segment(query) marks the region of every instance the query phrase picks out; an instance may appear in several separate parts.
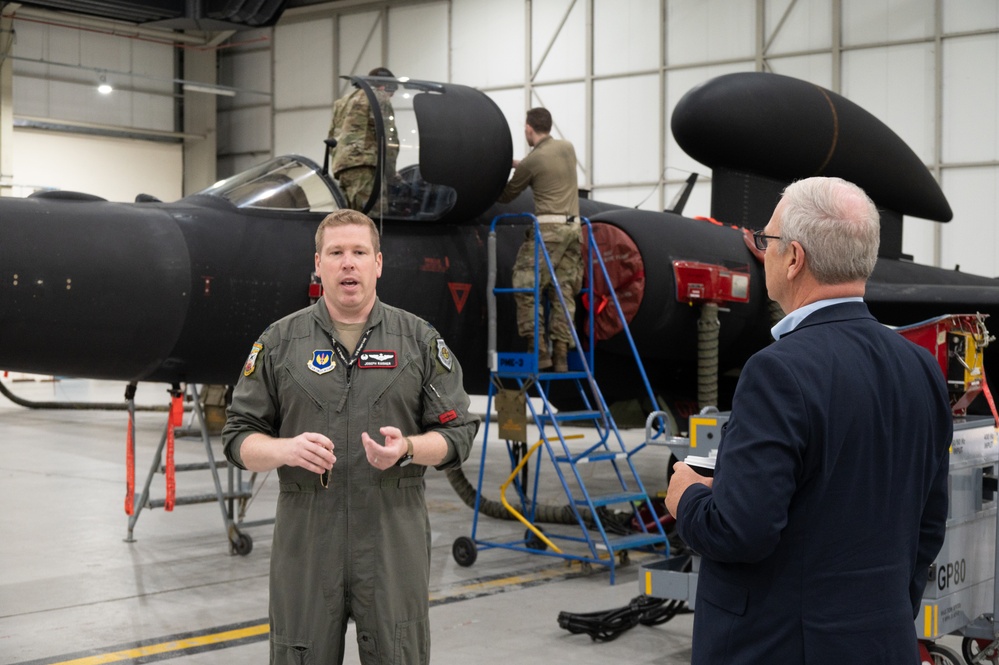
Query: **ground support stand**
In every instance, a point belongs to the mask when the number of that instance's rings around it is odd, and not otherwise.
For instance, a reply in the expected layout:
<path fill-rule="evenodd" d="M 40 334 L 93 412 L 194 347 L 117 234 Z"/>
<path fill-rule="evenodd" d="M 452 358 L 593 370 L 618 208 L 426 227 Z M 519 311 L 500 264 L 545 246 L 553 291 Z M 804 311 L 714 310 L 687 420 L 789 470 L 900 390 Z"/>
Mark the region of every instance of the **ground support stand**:
<path fill-rule="evenodd" d="M 608 567 L 613 585 L 617 558 L 626 563 L 629 550 L 644 550 L 667 554 L 670 546 L 659 520 L 632 519 L 625 533 L 610 517 L 612 506 L 622 506 L 635 514 L 657 514 L 635 468 L 632 458 L 646 446 L 628 447 L 623 440 L 593 374 L 594 329 L 592 307 L 590 313 L 590 335 L 585 348 L 570 321 L 575 347 L 568 356 L 568 372 L 538 371 L 538 354 L 545 337 L 538 335 L 541 320 L 538 270 L 547 270 L 561 301 L 561 291 L 536 218 L 532 215 L 502 215 L 493 220 L 489 241 L 489 331 L 490 383 L 486 413 L 491 413 L 495 398 L 510 392 L 520 394 L 540 435 L 538 441 L 528 450 L 525 435 L 505 439 L 512 474 L 501 486 L 503 507 L 527 528 L 524 537 L 509 541 L 480 538 L 479 517 L 482 504 L 484 474 L 491 422 L 486 418 L 471 535 L 457 538 L 452 552 L 459 565 L 472 566 L 480 549 L 500 548 L 563 558 L 587 566 L 596 564 Z M 532 220 L 535 234 L 535 275 L 533 288 L 496 288 L 496 222 L 513 216 Z M 535 340 L 528 354 L 496 351 L 496 294 L 534 293 Z M 539 485 L 544 457 L 551 462 L 569 504 L 554 508 L 538 505 Z M 595 267 L 602 270 L 607 284 L 611 283 L 590 231 L 589 220 L 582 219 L 590 258 L 584 296 L 594 303 L 592 271 Z M 553 384 L 562 382 L 572 387 L 582 408 L 576 411 L 559 411 L 550 400 Z M 585 478 L 580 467 L 596 465 L 607 471 L 602 480 L 616 488 L 612 492 L 595 494 L 586 486 L 595 480 Z M 575 535 L 548 533 L 539 525 L 555 521 L 568 525 Z M 569 435 L 564 429 L 573 426 L 587 427 L 587 435 Z M 636 352 L 634 355 L 653 404 L 652 392 Z M 517 507 L 506 499 L 506 488 L 515 487 Z M 529 481 L 528 462 L 533 453 L 534 482 Z M 615 294 L 610 290 L 621 321 L 625 321 Z M 556 541 L 578 546 L 572 551 L 561 549 Z M 575 438 L 589 439 L 581 446 L 568 443 Z M 626 332 L 634 353 L 634 343 Z"/>
<path fill-rule="evenodd" d="M 175 506 L 218 502 L 225 530 L 226 538 L 230 545 L 230 553 L 245 556 L 252 552 L 253 540 L 241 529 L 275 523 L 273 518 L 248 522 L 243 519 L 248 503 L 252 499 L 256 473 L 252 473 L 248 481 L 244 482 L 241 470 L 223 460 L 216 461 L 211 442 L 210 432 L 196 385 L 188 384 L 183 392 L 177 385 L 170 391 L 175 400 L 181 396 L 191 404 L 192 421 L 186 429 L 174 427 L 180 419 L 171 422 L 172 414 L 168 417 L 168 421 L 155 453 L 141 493 L 134 496 L 134 512 L 129 513 L 126 542 L 135 542 L 133 535 L 135 525 L 143 509 L 164 508 L 170 512 Z M 174 436 L 181 438 L 199 436 L 204 447 L 207 462 L 175 465 L 163 463 L 164 448 Z M 170 486 L 172 473 L 206 469 L 210 470 L 215 492 L 211 493 L 173 497 Z M 151 499 L 150 492 L 153 480 L 157 474 L 166 474 L 168 479 L 168 496 L 163 499 Z M 227 469 L 227 488 L 223 489 L 218 469 Z M 128 399 L 130 418 L 134 415 L 134 398 L 129 394 Z M 130 458 L 134 459 L 134 442 L 129 438 Z"/>

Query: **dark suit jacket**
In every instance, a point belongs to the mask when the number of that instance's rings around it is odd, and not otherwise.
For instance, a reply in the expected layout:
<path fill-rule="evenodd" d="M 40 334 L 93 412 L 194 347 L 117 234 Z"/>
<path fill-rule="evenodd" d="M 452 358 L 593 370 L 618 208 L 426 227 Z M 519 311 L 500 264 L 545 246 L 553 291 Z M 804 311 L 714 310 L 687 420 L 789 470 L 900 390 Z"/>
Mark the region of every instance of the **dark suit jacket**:
<path fill-rule="evenodd" d="M 948 452 L 953 426 L 942 370 L 929 353 L 874 320 L 864 303 L 844 303 L 823 308 L 809 315 L 795 330 L 753 356 L 744 366 L 734 397 L 731 416 L 719 446 L 713 490 L 698 484 L 685 491 L 678 506 L 678 533 L 702 558 L 695 605 L 692 663 L 696 665 L 868 663 L 913 665 L 918 662 L 914 618 L 926 582 L 928 568 L 943 543 L 947 513 Z"/>

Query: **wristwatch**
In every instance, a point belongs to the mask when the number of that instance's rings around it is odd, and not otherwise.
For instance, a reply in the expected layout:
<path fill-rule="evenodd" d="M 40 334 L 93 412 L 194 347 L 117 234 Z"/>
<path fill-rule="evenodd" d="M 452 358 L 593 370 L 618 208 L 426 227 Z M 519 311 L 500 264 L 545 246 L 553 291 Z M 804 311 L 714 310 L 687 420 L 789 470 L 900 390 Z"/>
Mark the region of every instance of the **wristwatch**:
<path fill-rule="evenodd" d="M 404 467 L 408 465 L 412 462 L 413 458 L 413 445 L 411 439 L 408 437 L 404 437 L 407 444 L 407 451 L 397 462 L 397 466 Z"/>

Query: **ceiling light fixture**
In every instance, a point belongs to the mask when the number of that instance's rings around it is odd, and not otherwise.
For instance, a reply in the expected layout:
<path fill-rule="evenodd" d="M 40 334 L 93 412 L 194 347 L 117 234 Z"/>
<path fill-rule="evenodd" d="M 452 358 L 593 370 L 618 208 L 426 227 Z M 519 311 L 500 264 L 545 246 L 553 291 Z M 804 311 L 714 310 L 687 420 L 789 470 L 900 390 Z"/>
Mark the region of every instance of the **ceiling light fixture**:
<path fill-rule="evenodd" d="M 113 87 L 107 82 L 106 75 L 102 73 L 99 78 L 98 92 L 104 95 L 110 94 L 113 90 Z"/>

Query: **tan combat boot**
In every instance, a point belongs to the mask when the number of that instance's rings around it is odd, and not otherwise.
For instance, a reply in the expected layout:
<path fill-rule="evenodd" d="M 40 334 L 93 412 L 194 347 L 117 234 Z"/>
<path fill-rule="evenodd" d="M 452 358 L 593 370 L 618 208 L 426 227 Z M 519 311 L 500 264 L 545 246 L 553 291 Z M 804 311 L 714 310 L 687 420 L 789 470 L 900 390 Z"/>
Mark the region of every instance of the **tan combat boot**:
<path fill-rule="evenodd" d="M 555 372 L 567 372 L 568 370 L 567 358 L 568 352 L 568 344 L 565 342 L 555 341 L 553 344 L 553 368 Z"/>
<path fill-rule="evenodd" d="M 552 360 L 549 354 L 546 341 L 542 337 L 540 348 L 538 351 L 538 369 L 541 370 L 552 368 Z M 528 353 L 534 353 L 534 338 L 530 337 L 528 340 Z"/>

